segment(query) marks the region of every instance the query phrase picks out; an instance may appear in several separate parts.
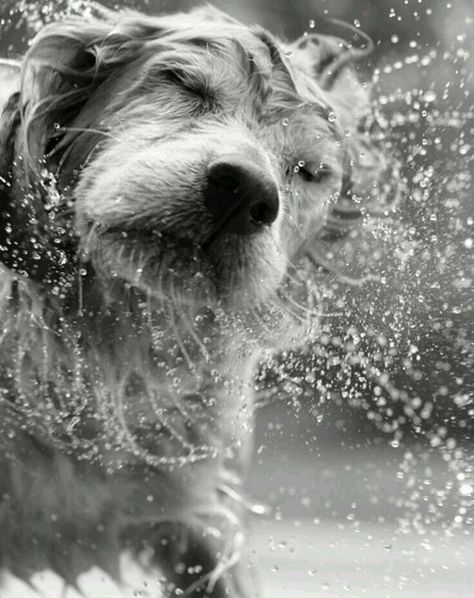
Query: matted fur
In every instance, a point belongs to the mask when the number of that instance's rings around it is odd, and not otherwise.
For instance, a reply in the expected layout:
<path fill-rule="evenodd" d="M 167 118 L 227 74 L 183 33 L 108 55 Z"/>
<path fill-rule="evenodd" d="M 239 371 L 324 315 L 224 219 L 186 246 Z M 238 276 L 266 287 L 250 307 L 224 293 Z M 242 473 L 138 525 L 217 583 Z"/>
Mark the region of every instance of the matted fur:
<path fill-rule="evenodd" d="M 81 572 L 97 564 L 118 578 L 118 555 L 126 547 L 166 573 L 169 593 L 178 589 L 192 596 L 205 589 L 213 596 L 256 596 L 247 567 L 239 564 L 242 548 L 239 513 L 248 506 L 238 488 L 251 450 L 254 369 L 263 352 L 303 342 L 314 335 L 318 319 L 311 315 L 318 295 L 302 263 L 321 235 L 345 228 L 382 196 L 377 184 L 385 163 L 370 134 L 371 113 L 367 88 L 359 83 L 351 63 L 365 53 L 336 38 L 313 34 L 286 45 L 258 27 L 247 27 L 210 7 L 186 14 L 152 17 L 136 13 L 102 11 L 94 17 L 57 22 L 42 29 L 22 62 L 18 86 L 5 101 L 0 132 L 0 300 L 0 564 L 24 579 L 45 566 L 53 569 L 72 584 Z M 203 203 L 203 180 L 210 160 L 236 155 L 278 187 L 280 207 L 277 219 L 262 231 L 246 237 L 219 234 Z"/>

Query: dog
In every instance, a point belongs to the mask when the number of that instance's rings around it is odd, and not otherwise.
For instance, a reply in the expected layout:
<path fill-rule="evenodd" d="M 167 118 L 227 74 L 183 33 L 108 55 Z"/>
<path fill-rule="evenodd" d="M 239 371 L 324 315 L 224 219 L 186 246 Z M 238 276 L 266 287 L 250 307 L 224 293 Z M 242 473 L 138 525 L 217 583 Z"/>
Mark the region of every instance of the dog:
<path fill-rule="evenodd" d="M 307 268 L 319 239 L 341 234 L 359 221 L 365 205 L 378 200 L 378 183 L 387 163 L 371 132 L 372 110 L 368 86 L 361 83 L 353 65 L 371 49 L 313 32 L 292 43 L 283 42 L 258 26 L 247 27 L 213 7 L 203 7 L 186 13 L 153 17 L 129 11 L 115 12 L 100 9 L 86 18 L 70 17 L 43 27 L 19 65 L 3 62 L 3 107 L 0 132 L 0 524 L 0 565 L 25 580 L 41 568 L 51 568 L 72 585 L 80 573 L 98 565 L 117 579 L 120 552 L 130 550 L 144 566 L 156 567 L 164 574 L 166 595 L 255 598 L 259 591 L 245 557 L 243 521 L 250 506 L 239 488 L 251 457 L 254 410 L 254 373 L 264 353 L 297 346 L 317 336 L 317 286 Z"/>

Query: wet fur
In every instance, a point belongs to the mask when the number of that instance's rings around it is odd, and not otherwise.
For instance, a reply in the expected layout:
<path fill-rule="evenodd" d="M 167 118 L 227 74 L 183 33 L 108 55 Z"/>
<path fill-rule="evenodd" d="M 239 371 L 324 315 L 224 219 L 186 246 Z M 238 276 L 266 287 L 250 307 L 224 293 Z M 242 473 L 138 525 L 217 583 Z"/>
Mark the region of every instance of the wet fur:
<path fill-rule="evenodd" d="M 51 24 L 40 33 L 22 63 L 17 94 L 10 94 L 3 111 L 0 141 L 1 274 L 0 293 L 0 566 L 23 578 L 47 566 L 73 584 L 79 573 L 97 565 L 119 578 L 118 557 L 124 548 L 164 571 L 170 585 L 195 596 L 205 587 L 214 596 L 255 596 L 257 592 L 247 567 L 239 562 L 243 548 L 239 521 L 248 506 L 239 488 L 251 449 L 253 410 L 253 372 L 262 352 L 300 342 L 314 333 L 315 319 L 306 316 L 316 293 L 296 268 L 308 248 L 331 229 L 343 230 L 359 210 L 357 197 L 377 194 L 374 186 L 385 163 L 361 124 L 370 114 L 369 98 L 353 71 L 350 47 L 335 38 L 313 35 L 286 46 L 258 27 L 249 28 L 212 9 L 202 9 L 185 16 L 147 17 L 139 14 L 102 12 L 98 17 Z M 279 185 L 282 212 L 272 229 L 253 239 L 219 239 L 205 256 L 198 250 L 213 227 L 200 199 L 201 175 L 209 156 L 221 151 L 225 139 L 225 151 L 247 155 Z M 320 185 L 308 184 L 294 170 L 303 158 L 327 161 L 332 169 L 331 178 Z M 180 562 L 198 569 L 182 571 Z"/>

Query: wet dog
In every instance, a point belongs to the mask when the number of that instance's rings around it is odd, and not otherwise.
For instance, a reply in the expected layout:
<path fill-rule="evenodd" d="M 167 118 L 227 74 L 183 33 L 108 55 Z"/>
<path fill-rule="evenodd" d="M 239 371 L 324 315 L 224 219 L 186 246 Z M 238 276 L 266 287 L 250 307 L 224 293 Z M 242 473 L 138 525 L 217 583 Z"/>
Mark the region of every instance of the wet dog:
<path fill-rule="evenodd" d="M 360 215 L 360 200 L 377 192 L 376 181 L 383 166 L 364 125 L 371 114 L 368 93 L 355 74 L 354 61 L 366 53 L 336 38 L 311 33 L 292 44 L 283 44 L 261 28 L 245 26 L 211 8 L 179 15 L 152 17 L 130 12 L 104 12 L 86 19 L 69 19 L 46 26 L 36 37 L 20 66 L 3 65 L 3 72 L 13 88 L 5 94 L 0 133 L 0 320 L 0 526 L 1 530 L 0 565 L 24 578 L 47 566 L 73 584 L 79 573 L 96 564 L 118 578 L 118 556 L 125 548 L 164 573 L 168 594 L 252 597 L 258 594 L 244 558 L 240 518 L 247 505 L 238 488 L 251 451 L 254 371 L 263 351 L 304 342 L 318 325 L 308 314 L 316 293 L 301 264 L 317 239 Z"/>

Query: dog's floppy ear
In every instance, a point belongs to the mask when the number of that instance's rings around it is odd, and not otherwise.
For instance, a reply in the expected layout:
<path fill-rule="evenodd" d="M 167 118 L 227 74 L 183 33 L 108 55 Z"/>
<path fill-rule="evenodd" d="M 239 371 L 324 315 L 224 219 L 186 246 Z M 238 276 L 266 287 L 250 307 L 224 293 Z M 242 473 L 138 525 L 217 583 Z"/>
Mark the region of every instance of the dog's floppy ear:
<path fill-rule="evenodd" d="M 0 259 L 3 264 L 14 271 L 33 280 L 49 283 L 59 283 L 72 257 L 66 254 L 65 247 L 71 244 L 64 239 L 65 229 L 59 221 L 58 206 L 53 206 L 48 195 L 50 191 L 50 179 L 45 174 L 50 143 L 61 123 L 67 123 L 85 100 L 93 79 L 94 61 L 86 45 L 100 32 L 91 30 L 88 40 L 74 33 L 71 26 L 55 24 L 48 27 L 37 37 L 22 63 L 19 89 L 6 102 L 1 116 L 0 131 Z"/>
<path fill-rule="evenodd" d="M 86 129 L 90 123 L 83 120 L 80 124 L 85 134 L 66 132 L 101 85 L 114 73 L 137 57 L 144 46 L 144 40 L 157 38 L 158 24 L 133 13 L 124 14 L 104 12 L 101 18 L 81 19 L 70 19 L 46 26 L 35 39 L 22 63 L 20 88 L 6 103 L 0 122 L 0 261 L 12 270 L 37 281 L 57 284 L 75 263 L 74 239 L 68 232 L 66 213 L 70 213 L 67 204 L 67 194 L 59 194 L 54 184 L 57 167 L 64 164 L 65 155 L 74 144 L 75 152 L 80 145 L 83 159 L 101 137 Z M 80 169 L 81 163 L 75 158 L 74 166 Z"/>
<path fill-rule="evenodd" d="M 362 83 L 355 68 L 356 62 L 366 57 L 372 50 L 372 41 L 357 30 L 357 34 L 362 35 L 366 46 L 359 48 L 337 37 L 315 33 L 304 36 L 291 45 L 292 63 L 315 81 L 320 89 L 320 98 L 329 112 L 331 121 L 338 132 L 344 149 L 344 177 L 339 199 L 335 204 L 323 232 L 327 236 L 337 236 L 351 230 L 363 214 L 382 213 L 393 200 L 393 193 L 381 189 L 383 178 L 387 178 L 387 171 L 396 166 L 387 162 L 382 145 L 383 137 L 377 123 L 370 96 L 370 89 L 367 83 Z"/>
<path fill-rule="evenodd" d="M 369 54 L 372 48 L 370 41 L 367 48 L 360 49 L 352 47 L 349 43 L 337 37 L 320 34 L 309 34 L 298 39 L 291 45 L 290 50 L 294 61 L 300 69 L 317 81 L 319 86 L 325 91 L 337 98 L 337 102 L 359 113 L 365 109 L 369 98 L 367 92 L 360 83 L 354 68 L 354 63 Z"/>
<path fill-rule="evenodd" d="M 132 14 L 122 20 L 117 14 L 104 12 L 104 19 L 71 19 L 49 25 L 41 31 L 24 59 L 20 100 L 20 107 L 22 114 L 22 135 L 20 139 L 20 150 L 29 160 L 28 166 L 34 169 L 42 158 L 62 136 L 61 129 L 71 123 L 101 84 L 122 66 L 133 60 L 143 45 L 143 39 L 152 37 L 156 30 L 152 26 L 148 27 Z"/>
<path fill-rule="evenodd" d="M 21 158 L 16 155 L 16 141 L 19 133 L 21 120 L 20 101 L 20 66 L 3 60 L 0 63 L 0 215 L 0 263 L 22 274 L 28 274 L 27 263 L 35 264 L 33 268 L 39 276 L 41 271 L 39 248 L 36 235 L 31 234 L 31 225 L 37 221 L 33 209 L 34 202 L 30 200 L 26 191 L 13 200 L 18 193 L 19 185 L 15 182 L 14 171 L 18 169 Z"/>

